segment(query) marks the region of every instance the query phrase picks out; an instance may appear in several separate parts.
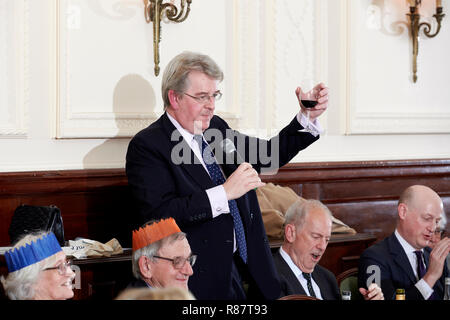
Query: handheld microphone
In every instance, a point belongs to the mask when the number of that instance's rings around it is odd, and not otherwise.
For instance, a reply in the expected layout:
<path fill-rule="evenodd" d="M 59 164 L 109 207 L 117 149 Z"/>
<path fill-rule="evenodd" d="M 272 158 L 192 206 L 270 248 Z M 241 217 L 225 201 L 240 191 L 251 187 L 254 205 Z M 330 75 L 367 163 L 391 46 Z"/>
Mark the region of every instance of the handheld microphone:
<path fill-rule="evenodd" d="M 238 165 L 246 161 L 240 156 L 240 155 L 237 151 L 235 146 L 231 140 L 227 138 L 228 139 L 225 139 L 220 142 L 220 146 L 224 152 L 228 155 L 233 153 L 236 154 Z"/>
<path fill-rule="evenodd" d="M 227 138 L 220 142 L 220 146 L 224 152 L 228 155 L 233 154 L 233 153 L 236 154 L 238 164 L 241 164 L 245 162 L 245 161 L 240 155 L 237 151 L 235 146 L 231 140 Z M 252 189 L 255 191 L 258 189 L 256 188 Z"/>

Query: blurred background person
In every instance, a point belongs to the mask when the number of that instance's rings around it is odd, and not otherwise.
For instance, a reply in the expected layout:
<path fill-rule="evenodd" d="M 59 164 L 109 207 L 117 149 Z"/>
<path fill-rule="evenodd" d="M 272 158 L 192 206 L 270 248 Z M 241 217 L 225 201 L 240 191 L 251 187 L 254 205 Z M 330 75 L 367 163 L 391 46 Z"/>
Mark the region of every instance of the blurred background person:
<path fill-rule="evenodd" d="M 442 239 L 446 236 L 445 232 L 447 221 L 446 214 L 443 212 L 441 216 L 441 219 L 438 224 L 435 231 L 432 236 L 431 238 L 428 246 L 433 249 L 436 244 Z"/>
<path fill-rule="evenodd" d="M 177 287 L 169 287 L 165 288 L 129 288 L 124 290 L 117 296 L 115 300 L 195 300 L 195 298 L 189 290 L 185 288 Z"/>
<path fill-rule="evenodd" d="M 72 282 L 75 276 L 75 274 L 70 267 L 70 261 L 66 260 L 66 256 L 53 233 L 42 233 L 26 235 L 15 244 L 13 248 L 4 253 L 9 273 L 5 279 L 2 275 L 1 281 L 6 295 L 10 300 L 63 300 L 72 298 L 74 294 Z"/>
<path fill-rule="evenodd" d="M 440 221 L 439 222 L 437 227 L 428 246 L 433 249 L 434 247 L 439 241 L 447 236 L 446 231 L 447 218 L 445 213 L 443 213 Z M 450 271 L 450 254 L 448 254 L 446 259 L 446 263 L 447 269 L 449 269 Z"/>

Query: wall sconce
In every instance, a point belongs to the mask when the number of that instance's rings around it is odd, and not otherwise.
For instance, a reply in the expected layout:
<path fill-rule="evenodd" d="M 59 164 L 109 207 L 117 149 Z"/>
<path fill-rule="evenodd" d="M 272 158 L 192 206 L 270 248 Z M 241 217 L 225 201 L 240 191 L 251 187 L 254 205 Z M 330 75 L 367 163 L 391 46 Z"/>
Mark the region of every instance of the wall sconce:
<path fill-rule="evenodd" d="M 418 8 L 421 4 L 422 0 L 409 0 L 410 6 L 410 13 L 406 15 L 410 17 L 411 36 L 413 43 L 413 80 L 415 84 L 417 81 L 417 59 L 419 48 L 419 32 L 422 27 L 425 35 L 429 38 L 435 37 L 439 32 L 441 28 L 441 22 L 445 14 L 443 15 L 442 0 L 436 0 L 436 14 L 433 15 L 437 22 L 437 30 L 433 35 L 431 32 L 431 26 L 429 23 L 425 22 L 420 23 L 420 15 L 418 12 Z"/>
<path fill-rule="evenodd" d="M 164 0 L 144 0 L 145 8 L 145 16 L 147 23 L 153 22 L 153 36 L 154 58 L 155 67 L 154 68 L 155 75 L 158 76 L 160 71 L 159 62 L 160 64 L 159 51 L 159 44 L 161 40 L 161 21 L 164 16 L 169 20 L 173 22 L 180 23 L 184 21 L 188 17 L 190 10 L 190 5 L 193 0 L 180 0 L 180 11 L 174 3 L 174 0 L 171 0 L 171 3 L 163 3 Z"/>

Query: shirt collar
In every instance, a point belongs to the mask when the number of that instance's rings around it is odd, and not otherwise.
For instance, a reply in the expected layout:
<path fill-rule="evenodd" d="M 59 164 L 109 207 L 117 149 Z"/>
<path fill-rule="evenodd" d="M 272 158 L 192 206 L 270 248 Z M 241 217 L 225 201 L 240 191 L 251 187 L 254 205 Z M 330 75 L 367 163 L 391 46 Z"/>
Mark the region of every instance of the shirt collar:
<path fill-rule="evenodd" d="M 395 235 L 397 238 L 404 251 L 409 254 L 410 253 L 414 253 L 412 252 L 417 251 L 414 247 L 409 244 L 400 234 L 396 228 L 395 233 Z M 422 252 L 422 249 L 421 250 Z"/>
<path fill-rule="evenodd" d="M 284 251 L 282 247 L 281 246 L 279 250 L 280 254 L 289 266 L 290 268 L 294 273 L 297 278 L 302 277 L 303 277 L 303 273 L 302 272 L 292 260 L 290 256 Z"/>
<path fill-rule="evenodd" d="M 195 142 L 194 137 L 194 135 L 182 127 L 180 123 L 167 112 L 166 113 L 169 119 L 176 128 L 187 142 L 192 146 L 192 142 Z"/>

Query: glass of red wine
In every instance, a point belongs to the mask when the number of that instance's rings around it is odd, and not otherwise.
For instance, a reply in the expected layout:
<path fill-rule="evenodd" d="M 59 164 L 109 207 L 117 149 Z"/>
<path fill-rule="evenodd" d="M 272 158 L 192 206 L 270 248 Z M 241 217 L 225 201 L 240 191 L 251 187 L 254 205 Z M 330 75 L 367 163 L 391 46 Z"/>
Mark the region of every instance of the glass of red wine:
<path fill-rule="evenodd" d="M 306 111 L 307 126 L 303 129 L 299 131 L 306 132 L 311 132 L 310 124 L 310 109 L 314 108 L 318 104 L 319 94 L 319 89 L 315 88 L 316 82 L 312 79 L 303 79 L 300 84 L 301 91 L 300 92 L 300 103 L 303 110 Z"/>

